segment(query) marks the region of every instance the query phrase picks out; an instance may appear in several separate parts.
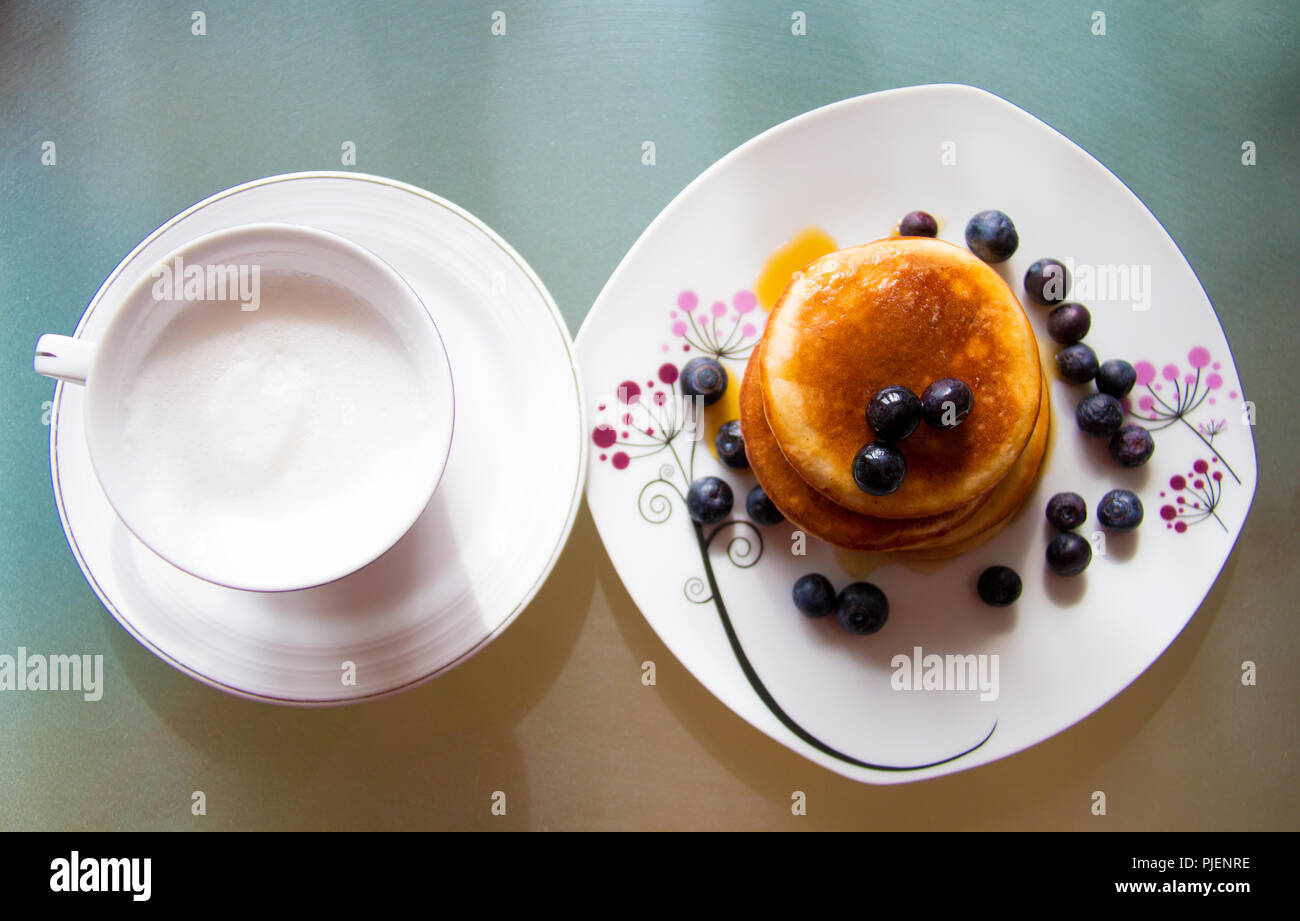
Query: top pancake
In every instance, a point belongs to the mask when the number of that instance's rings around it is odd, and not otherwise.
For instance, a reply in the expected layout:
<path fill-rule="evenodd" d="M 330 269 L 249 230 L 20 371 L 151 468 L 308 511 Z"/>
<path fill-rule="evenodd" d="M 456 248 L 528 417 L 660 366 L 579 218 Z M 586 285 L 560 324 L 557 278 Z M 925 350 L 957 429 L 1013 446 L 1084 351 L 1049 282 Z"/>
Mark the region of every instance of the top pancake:
<path fill-rule="evenodd" d="M 1022 307 L 997 273 L 963 248 L 936 239 L 907 237 L 885 239 L 828 254 L 795 275 L 767 322 L 759 365 L 766 418 L 787 460 L 808 484 L 840 505 L 863 514 L 887 518 L 921 517 L 950 511 L 991 489 L 1008 471 L 1027 444 L 1036 420 L 1042 384 L 1035 337 Z M 973 393 L 973 410 L 955 430 L 939 431 L 923 423 L 899 445 L 908 466 L 903 485 L 890 496 L 870 496 L 851 477 L 854 454 L 875 437 L 864 417 L 869 397 L 884 386 L 901 385 L 920 395 L 931 381 L 949 376 L 964 381 Z"/>
<path fill-rule="evenodd" d="M 791 524 L 815 537 L 846 549 L 868 551 L 889 551 L 930 544 L 976 515 L 998 488 L 958 508 L 939 515 L 905 519 L 886 519 L 853 512 L 835 503 L 810 487 L 788 464 L 766 422 L 758 370 L 761 353 L 761 345 L 752 354 L 741 382 L 739 413 L 746 453 L 752 471 L 764 491 Z"/>

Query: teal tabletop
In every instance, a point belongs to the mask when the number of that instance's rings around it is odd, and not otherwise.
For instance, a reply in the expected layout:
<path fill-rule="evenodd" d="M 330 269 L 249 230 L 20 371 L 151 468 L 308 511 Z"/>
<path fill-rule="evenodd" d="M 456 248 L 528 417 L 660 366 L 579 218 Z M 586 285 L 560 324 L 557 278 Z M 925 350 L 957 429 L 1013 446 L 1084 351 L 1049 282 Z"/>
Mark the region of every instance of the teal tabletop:
<path fill-rule="evenodd" d="M 24 648 L 103 656 L 103 698 L 0 689 L 0 829 L 1144 829 L 1297 829 L 1300 807 L 1294 767 L 1300 694 L 1297 541 L 1296 341 L 1300 341 L 1300 261 L 1285 251 L 1300 240 L 1299 6 L 1286 0 L 1029 2 L 564 0 L 362 3 L 213 1 L 203 4 L 0 4 L 0 496 L 0 654 Z M 714 160 L 768 127 L 825 103 L 896 86 L 967 82 L 1009 99 L 1082 146 L 1130 186 L 1177 242 L 1216 308 L 1256 415 L 1260 481 L 1252 512 L 1230 561 L 1188 628 L 1138 681 L 1090 718 L 1031 750 L 975 770 L 896 788 L 855 784 L 802 759 L 751 728 L 695 681 L 651 631 L 620 582 L 584 507 L 552 576 L 518 621 L 469 663 L 437 680 L 383 701 L 326 710 L 287 708 L 238 699 L 197 682 L 143 649 L 103 608 L 72 557 L 51 492 L 49 413 L 53 382 L 32 372 L 33 343 L 44 332 L 70 333 L 101 283 L 135 245 L 174 214 L 217 191 L 260 177 L 299 170 L 350 170 L 387 176 L 433 191 L 474 213 L 511 243 L 546 283 L 573 335 L 621 257 L 664 206 Z M 640 682 L 645 661 L 658 663 L 654 687 Z M 791 810 L 792 790 L 806 794 L 807 811 Z M 1097 790 L 1108 794 L 1105 816 L 1092 808 Z"/>

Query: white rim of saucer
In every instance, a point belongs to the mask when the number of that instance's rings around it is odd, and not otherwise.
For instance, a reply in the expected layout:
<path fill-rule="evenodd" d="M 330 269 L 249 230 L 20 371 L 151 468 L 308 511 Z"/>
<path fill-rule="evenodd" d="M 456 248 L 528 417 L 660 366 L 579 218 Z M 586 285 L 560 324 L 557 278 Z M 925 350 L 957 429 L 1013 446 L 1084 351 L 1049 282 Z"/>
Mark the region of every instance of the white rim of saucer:
<path fill-rule="evenodd" d="M 542 569 L 524 595 L 498 625 L 460 655 L 423 676 L 388 689 L 353 697 L 325 698 L 291 698 L 252 692 L 214 679 L 185 664 L 150 641 L 108 597 L 83 556 L 64 506 L 58 462 L 58 417 L 65 383 L 56 382 L 50 417 L 50 464 L 56 505 L 68 544 L 87 582 L 117 623 L 141 644 L 171 666 L 206 685 L 242 698 L 297 707 L 340 706 L 382 699 L 409 690 L 442 675 L 469 660 L 505 631 L 533 600 L 553 570 L 570 537 L 584 492 L 589 459 L 585 441 L 586 406 L 582 382 L 577 368 L 574 343 L 556 303 L 537 274 L 507 241 L 469 211 L 434 193 L 405 182 L 371 174 L 336 171 L 301 171 L 265 177 L 220 191 L 184 209 L 152 231 L 121 260 L 96 291 L 71 334 L 78 339 L 107 290 L 135 257 L 164 233 L 207 206 L 261 186 L 297 180 L 334 179 L 363 182 L 407 192 L 456 215 L 486 236 L 524 275 L 543 302 L 565 348 L 578 407 L 579 423 L 574 434 L 578 444 L 576 475 L 563 527 Z"/>

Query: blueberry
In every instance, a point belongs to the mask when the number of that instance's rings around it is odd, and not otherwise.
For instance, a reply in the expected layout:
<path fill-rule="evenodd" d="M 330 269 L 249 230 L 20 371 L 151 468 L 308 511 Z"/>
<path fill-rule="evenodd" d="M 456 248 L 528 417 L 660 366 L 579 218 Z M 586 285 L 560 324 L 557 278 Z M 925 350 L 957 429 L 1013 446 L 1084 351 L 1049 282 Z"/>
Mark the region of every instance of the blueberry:
<path fill-rule="evenodd" d="M 1054 573 L 1063 576 L 1076 576 L 1089 566 L 1092 555 L 1090 543 L 1075 532 L 1064 532 L 1055 536 L 1049 544 L 1046 551 L 1047 564 Z"/>
<path fill-rule="evenodd" d="M 888 617 L 889 609 L 888 601 L 884 593 L 875 585 L 865 582 L 857 582 L 846 586 L 839 594 L 836 605 L 837 618 L 843 628 L 854 634 L 863 635 L 875 633 L 883 627 Z"/>
<path fill-rule="evenodd" d="M 1147 429 L 1137 424 L 1129 424 L 1120 428 L 1111 439 L 1109 446 L 1111 457 L 1124 467 L 1137 467 L 1147 463 L 1156 448 L 1153 438 Z"/>
<path fill-rule="evenodd" d="M 729 485 L 719 477 L 710 476 L 695 480 L 689 488 L 686 498 L 687 508 L 692 519 L 702 524 L 711 524 L 721 521 L 731 512 L 733 505 L 733 494 Z"/>
<path fill-rule="evenodd" d="M 836 595 L 830 581 L 822 574 L 809 574 L 801 577 L 795 582 L 793 589 L 793 598 L 796 608 L 808 617 L 824 617 L 836 608 Z"/>
<path fill-rule="evenodd" d="M 987 567 L 980 575 L 977 586 L 980 598 L 989 605 L 1000 607 L 1008 606 L 1017 600 L 1022 590 L 1022 581 L 1014 569 L 1001 565 Z"/>
<path fill-rule="evenodd" d="M 1017 232 L 1012 221 L 1005 213 L 995 210 L 988 210 L 977 213 L 968 223 L 965 233 L 967 245 L 976 256 L 987 263 L 999 263 L 1008 259 L 1016 251 L 1019 241 Z"/>
<path fill-rule="evenodd" d="M 1123 424 L 1124 410 L 1119 401 L 1110 395 L 1102 393 L 1093 393 L 1083 398 L 1078 405 L 1076 413 L 1076 420 L 1079 427 L 1084 433 L 1094 437 L 1110 437 L 1116 434 Z"/>
<path fill-rule="evenodd" d="M 1141 502 L 1137 495 L 1127 489 L 1116 489 L 1110 491 L 1103 496 L 1097 508 L 1097 516 L 1100 523 L 1110 530 L 1121 532 L 1133 530 L 1141 524 L 1144 514 Z"/>
<path fill-rule="evenodd" d="M 898 231 L 900 236 L 912 236 L 933 237 L 937 236 L 938 226 L 936 219 L 925 211 L 913 211 L 906 215 L 899 223 Z"/>
<path fill-rule="evenodd" d="M 1136 372 L 1132 365 L 1125 361 L 1116 359 L 1111 359 L 1101 364 L 1096 374 L 1095 382 L 1098 390 L 1117 398 L 1122 398 L 1130 392 L 1136 381 Z"/>
<path fill-rule="evenodd" d="M 739 420 L 731 420 L 722 425 L 715 438 L 715 446 L 719 459 L 727 466 L 733 468 L 747 468 L 749 464 L 746 454 L 744 441 Z"/>
<path fill-rule="evenodd" d="M 893 493 L 902 485 L 906 472 L 906 462 L 901 452 L 895 446 L 879 441 L 874 441 L 864 446 L 855 456 L 852 469 L 853 477 L 858 487 L 870 495 L 881 496 Z"/>
<path fill-rule="evenodd" d="M 866 418 L 879 440 L 892 443 L 906 438 L 914 432 L 920 421 L 922 408 L 921 400 L 908 388 L 900 386 L 888 386 L 876 392 L 869 400 L 866 411 Z"/>
<path fill-rule="evenodd" d="M 1048 317 L 1047 326 L 1050 337 L 1057 342 L 1064 345 L 1071 345 L 1082 340 L 1090 330 L 1090 313 L 1086 307 L 1076 302 L 1068 302 L 1059 305 L 1052 310 Z"/>
<path fill-rule="evenodd" d="M 1062 492 L 1053 496 L 1048 503 L 1046 513 L 1047 519 L 1051 525 L 1062 531 L 1069 531 L 1081 525 L 1087 518 L 1086 504 L 1083 497 L 1073 492 Z"/>
<path fill-rule="evenodd" d="M 1047 258 L 1036 261 L 1029 267 L 1024 278 L 1024 287 L 1031 300 L 1037 303 L 1047 305 L 1058 304 L 1064 301 L 1069 283 L 1069 274 L 1065 265 L 1056 259 Z"/>
<path fill-rule="evenodd" d="M 786 519 L 761 486 L 757 485 L 749 491 L 746 500 L 746 509 L 749 516 L 754 522 L 760 525 L 769 526 L 780 524 Z"/>
<path fill-rule="evenodd" d="M 1070 383 L 1083 384 L 1093 379 L 1098 369 L 1098 361 L 1095 353 L 1087 344 L 1077 343 L 1058 351 L 1056 361 L 1061 377 Z"/>
<path fill-rule="evenodd" d="M 921 398 L 922 417 L 931 426 L 940 429 L 947 430 L 955 428 L 962 423 L 973 407 L 973 396 L 969 387 L 962 381 L 952 378 L 944 378 L 932 382 L 924 391 Z"/>
<path fill-rule="evenodd" d="M 681 371 L 682 390 L 687 396 L 702 397 L 705 407 L 715 403 L 724 395 L 728 382 L 728 375 L 726 370 L 718 360 L 708 357 L 697 357 L 688 362 Z"/>

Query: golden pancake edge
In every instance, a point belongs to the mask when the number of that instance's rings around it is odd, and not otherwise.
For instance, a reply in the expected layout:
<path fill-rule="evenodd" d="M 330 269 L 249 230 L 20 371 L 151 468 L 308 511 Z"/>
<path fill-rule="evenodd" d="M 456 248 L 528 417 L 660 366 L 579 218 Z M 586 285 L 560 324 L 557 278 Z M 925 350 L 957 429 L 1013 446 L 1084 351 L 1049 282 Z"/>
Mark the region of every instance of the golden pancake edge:
<path fill-rule="evenodd" d="M 1005 478 L 990 490 L 955 511 L 913 519 L 888 519 L 860 514 L 838 505 L 807 484 L 787 461 L 766 421 L 757 368 L 761 352 L 761 344 L 752 354 L 741 382 L 740 421 L 750 468 L 766 494 L 793 525 L 818 538 L 845 549 L 864 551 L 906 551 L 909 556 L 928 559 L 952 556 L 977 546 L 996 534 L 1013 517 L 1032 488 L 1047 448 L 1050 425 L 1050 402 L 1044 381 L 1032 438 Z"/>

